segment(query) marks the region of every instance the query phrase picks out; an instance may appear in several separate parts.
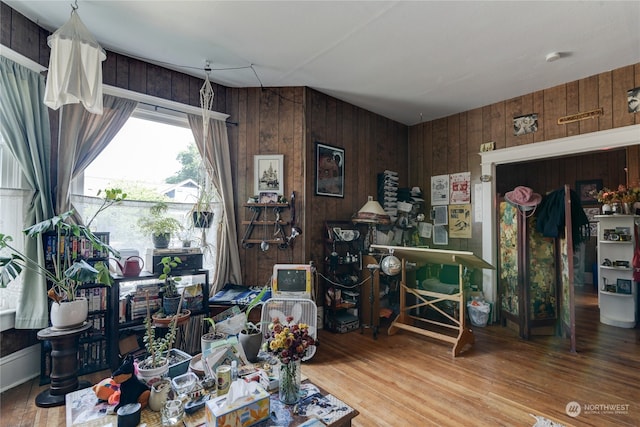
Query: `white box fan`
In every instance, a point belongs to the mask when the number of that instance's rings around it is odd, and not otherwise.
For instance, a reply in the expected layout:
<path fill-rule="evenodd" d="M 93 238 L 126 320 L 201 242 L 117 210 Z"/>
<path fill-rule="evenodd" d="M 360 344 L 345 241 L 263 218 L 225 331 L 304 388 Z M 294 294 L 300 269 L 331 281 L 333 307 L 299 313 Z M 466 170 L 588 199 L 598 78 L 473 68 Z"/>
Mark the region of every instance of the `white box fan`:
<path fill-rule="evenodd" d="M 293 318 L 291 323 L 306 323 L 309 327 L 309 335 L 315 340 L 317 340 L 317 308 L 315 302 L 310 299 L 298 298 L 271 298 L 265 302 L 262 308 L 261 319 L 261 324 L 264 331 L 274 318 L 279 318 L 282 323 L 286 323 L 286 318 L 290 316 Z M 316 346 L 309 346 L 305 355 L 301 360 L 304 361 L 311 359 L 316 351 Z M 263 333 L 263 343 L 265 340 Z"/>

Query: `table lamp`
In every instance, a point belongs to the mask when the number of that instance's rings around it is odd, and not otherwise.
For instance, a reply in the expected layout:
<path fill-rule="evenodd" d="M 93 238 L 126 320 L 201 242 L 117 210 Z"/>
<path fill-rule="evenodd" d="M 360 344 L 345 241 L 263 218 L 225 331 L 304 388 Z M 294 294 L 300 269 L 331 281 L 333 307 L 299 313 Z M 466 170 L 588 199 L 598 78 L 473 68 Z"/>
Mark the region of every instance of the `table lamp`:
<path fill-rule="evenodd" d="M 378 202 L 374 200 L 372 196 L 368 196 L 368 199 L 364 206 L 356 213 L 352 219 L 352 222 L 357 223 L 363 223 L 368 224 L 368 231 L 364 241 L 366 246 L 369 247 L 376 242 L 376 225 L 381 224 L 390 224 L 390 217 Z"/>

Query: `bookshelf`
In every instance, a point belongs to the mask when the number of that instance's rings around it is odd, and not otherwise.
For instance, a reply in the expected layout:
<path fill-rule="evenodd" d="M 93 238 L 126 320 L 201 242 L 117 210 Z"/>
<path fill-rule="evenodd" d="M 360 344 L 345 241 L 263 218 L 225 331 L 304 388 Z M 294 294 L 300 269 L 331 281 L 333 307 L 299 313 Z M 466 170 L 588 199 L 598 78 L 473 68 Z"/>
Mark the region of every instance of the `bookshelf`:
<path fill-rule="evenodd" d="M 87 322 L 91 327 L 79 336 L 78 347 L 78 375 L 83 375 L 109 368 L 108 357 L 110 352 L 108 334 L 108 328 L 112 317 L 109 307 L 111 296 L 111 289 L 107 286 L 91 283 L 85 283 L 76 291 L 76 297 L 83 297 L 87 299 L 89 308 Z M 83 259 L 92 265 L 99 261 L 108 262 L 108 254 L 93 248 L 90 242 L 81 237 L 71 236 L 65 236 L 64 241 L 58 242 L 56 233 L 48 233 L 43 235 L 43 243 L 45 255 L 45 268 L 53 270 L 53 259 L 59 250 L 62 255 L 69 253 L 72 260 Z M 42 344 L 41 359 L 40 385 L 50 384 L 51 371 L 51 342 L 43 339 Z M 94 234 L 105 244 L 109 245 L 109 232 L 95 232 Z"/>

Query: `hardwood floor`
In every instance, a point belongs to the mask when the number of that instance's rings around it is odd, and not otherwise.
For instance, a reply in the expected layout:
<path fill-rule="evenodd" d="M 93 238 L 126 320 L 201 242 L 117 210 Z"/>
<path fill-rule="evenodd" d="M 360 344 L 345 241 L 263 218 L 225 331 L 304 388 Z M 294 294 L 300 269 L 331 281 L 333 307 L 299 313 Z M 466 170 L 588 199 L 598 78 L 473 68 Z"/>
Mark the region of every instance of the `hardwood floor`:
<path fill-rule="evenodd" d="M 375 341 L 370 331 L 336 334 L 320 331 L 321 344 L 313 359 L 303 364 L 303 373 L 313 381 L 357 409 L 361 414 L 354 419 L 353 426 L 532 426 L 536 421 L 530 414 L 544 417 L 568 426 L 639 426 L 640 419 L 640 329 L 622 329 L 600 324 L 598 316 L 597 296 L 588 286 L 577 292 L 577 354 L 570 354 L 568 338 L 540 336 L 527 341 L 519 339 L 514 331 L 497 325 L 474 329 L 476 340 L 474 347 L 457 358 L 452 358 L 450 345 L 404 331 L 390 337 L 383 328 Z M 34 403 L 36 395 L 45 389 L 34 380 L 1 394 L 0 426 L 36 426 L 65 425 L 64 407 L 45 409 L 37 408 Z M 582 412 L 575 418 L 569 417 L 564 410 L 572 400 L 579 404 Z M 109 375 L 107 371 L 82 378 L 94 382 Z"/>

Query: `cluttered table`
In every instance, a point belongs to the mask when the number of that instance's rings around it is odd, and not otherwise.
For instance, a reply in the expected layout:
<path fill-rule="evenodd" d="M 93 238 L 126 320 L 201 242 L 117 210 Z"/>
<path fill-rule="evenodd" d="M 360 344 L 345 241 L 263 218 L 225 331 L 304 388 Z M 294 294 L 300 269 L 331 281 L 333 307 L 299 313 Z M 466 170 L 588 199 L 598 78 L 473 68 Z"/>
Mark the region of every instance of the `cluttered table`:
<path fill-rule="evenodd" d="M 286 405 L 279 401 L 277 389 L 269 394 L 269 418 L 253 425 L 263 427 L 292 427 L 296 426 L 313 427 L 329 426 L 336 427 L 351 426 L 351 420 L 357 416 L 359 412 L 323 389 L 306 380 L 302 383 L 300 401 L 295 405 Z M 91 388 L 85 388 L 66 395 L 66 427 L 116 427 L 118 423 L 118 417 L 113 411 L 113 407 L 105 402 L 100 402 Z M 203 426 L 212 426 L 216 425 L 207 421 L 207 411 L 209 410 L 206 406 L 191 414 L 186 414 L 176 426 L 194 427 Z M 163 426 L 160 413 L 146 408 L 140 413 L 140 424 L 149 427 L 159 427 Z M 215 397 L 215 389 L 212 396 Z"/>

